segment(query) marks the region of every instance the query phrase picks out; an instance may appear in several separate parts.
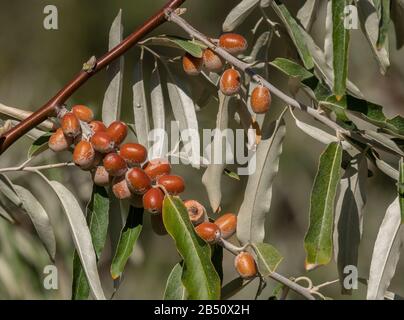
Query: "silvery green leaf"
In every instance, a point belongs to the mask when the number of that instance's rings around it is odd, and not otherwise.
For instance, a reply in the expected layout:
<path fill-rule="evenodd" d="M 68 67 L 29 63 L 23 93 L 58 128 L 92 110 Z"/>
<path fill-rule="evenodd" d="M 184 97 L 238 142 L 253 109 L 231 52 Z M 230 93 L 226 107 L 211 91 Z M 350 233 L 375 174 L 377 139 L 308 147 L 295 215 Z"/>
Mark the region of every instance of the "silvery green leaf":
<path fill-rule="evenodd" d="M 54 232 L 48 216 L 44 208 L 43 207 L 30 191 L 18 185 L 14 185 L 15 190 L 22 202 L 23 207 L 29 216 L 41 240 L 51 259 L 54 260 L 56 252 L 56 242 Z"/>
<path fill-rule="evenodd" d="M 16 206 L 19 207 L 22 205 L 22 202 L 15 190 L 14 185 L 11 181 L 6 175 L 2 174 L 0 174 L 0 192 L 9 200 Z"/>
<path fill-rule="evenodd" d="M 330 67 L 333 67 L 333 25 L 332 4 L 333 4 L 332 0 L 327 0 L 327 7 L 326 12 L 327 12 L 326 16 L 325 27 L 324 51 L 324 54 L 326 62 Z"/>
<path fill-rule="evenodd" d="M 319 73 L 321 77 L 330 88 L 333 88 L 334 78 L 333 71 L 330 65 L 328 65 L 325 56 L 324 52 L 317 46 L 313 39 L 304 29 L 300 27 L 300 29 L 304 37 L 305 42 L 309 50 L 314 62 L 315 68 Z M 348 80 L 347 83 L 347 89 L 350 94 L 356 97 L 363 99 L 363 95 L 357 87 L 352 82 Z"/>
<path fill-rule="evenodd" d="M 0 201 L 0 217 L 4 218 L 6 220 L 11 223 L 14 223 L 14 218 L 8 213 L 6 209 Z"/>
<path fill-rule="evenodd" d="M 177 263 L 172 270 L 167 280 L 165 289 L 164 294 L 164 300 L 186 300 L 187 297 L 187 293 L 181 279 L 182 277 L 182 272 L 183 268 L 181 263 Z"/>
<path fill-rule="evenodd" d="M 108 77 L 108 85 L 104 97 L 102 108 L 102 120 L 107 126 L 114 121 L 120 118 L 120 114 L 122 93 L 122 88 L 124 64 L 124 60 L 123 56 L 109 64 L 107 71 Z M 109 35 L 109 48 L 110 50 L 116 46 L 121 42 L 123 37 L 122 14 L 122 10 L 120 10 L 111 27 Z"/>
<path fill-rule="evenodd" d="M 392 139 L 389 135 L 370 130 L 365 130 L 363 135 L 368 138 L 377 142 L 389 149 L 396 152 L 402 156 L 404 156 L 404 153 Z"/>
<path fill-rule="evenodd" d="M 161 132 L 165 132 L 165 118 L 164 99 L 161 82 L 159 70 L 157 62 L 153 71 L 152 71 L 150 83 L 151 89 L 151 105 L 152 109 L 153 129 Z M 155 135 L 155 139 L 153 144 L 152 149 L 149 149 L 149 153 L 151 156 L 151 158 L 160 158 L 164 157 L 165 146 L 168 142 L 162 139 L 164 137 L 158 137 Z M 159 142 L 157 144 L 156 140 L 157 138 Z M 154 147 L 158 145 L 158 148 Z"/>
<path fill-rule="evenodd" d="M 315 20 L 319 4 L 319 0 L 307 0 L 304 4 L 299 10 L 297 14 L 298 19 L 302 25 L 306 30 L 310 30 L 314 20 Z"/>
<path fill-rule="evenodd" d="M 209 145 L 210 149 L 210 163 L 204 173 L 202 178 L 202 182 L 204 185 L 207 192 L 211 207 L 213 212 L 217 212 L 220 205 L 222 196 L 221 187 L 222 174 L 226 164 L 227 147 L 226 129 L 228 128 L 229 116 L 229 103 L 231 98 L 219 92 L 219 108 L 216 120 L 216 128 L 213 140 Z M 220 157 L 220 161 L 218 164 L 217 158 Z"/>
<path fill-rule="evenodd" d="M 293 111 L 291 111 L 291 113 L 293 117 L 298 128 L 302 130 L 305 133 L 314 139 L 322 143 L 327 145 L 331 143 L 332 142 L 337 142 L 339 141 L 337 137 L 332 135 L 325 131 L 315 126 L 309 125 L 308 123 L 298 120 Z M 341 142 L 341 143 L 344 150 L 352 150 L 353 148 L 348 142 L 344 141 Z"/>
<path fill-rule="evenodd" d="M 372 52 L 378 63 L 382 74 L 386 73 L 389 66 L 390 66 L 389 51 L 389 46 L 386 44 L 379 48 L 377 48 L 377 41 L 379 33 L 379 29 L 380 21 L 377 9 L 374 4 L 372 0 L 357 0 L 358 15 L 362 30 L 366 37 L 371 48 L 372 48 Z"/>
<path fill-rule="evenodd" d="M 367 300 L 382 300 L 390 284 L 391 279 L 393 278 L 400 255 L 400 250 L 403 243 L 403 233 L 400 229 L 401 221 L 400 207 L 398 198 L 396 198 L 392 204 L 388 208 L 378 233 L 374 246 L 370 268 L 367 296 Z"/>
<path fill-rule="evenodd" d="M 261 0 L 260 2 L 260 6 L 263 8 L 269 7 L 270 6 L 270 2 L 274 0 Z"/>
<path fill-rule="evenodd" d="M 147 104 L 144 84 L 143 67 L 143 49 L 141 53 L 140 59 L 136 62 L 134 72 L 134 83 L 132 87 L 133 91 L 133 107 L 134 115 L 135 129 L 137 137 L 139 143 L 143 145 L 148 149 L 150 147 L 149 144 L 148 135 L 150 130 L 148 108 Z"/>
<path fill-rule="evenodd" d="M 261 50 L 262 49 L 267 46 L 267 45 L 271 38 L 271 32 L 269 31 L 265 31 L 258 37 L 253 46 L 249 56 L 248 55 L 248 59 L 246 59 L 246 62 L 251 63 L 257 60 L 257 57 Z M 256 68 L 257 66 L 258 65 L 253 66 Z"/>
<path fill-rule="evenodd" d="M 333 142 L 327 146 L 325 150 L 321 155 L 319 165 L 311 193 L 310 206 L 310 216 L 309 227 L 304 240 L 304 246 L 306 253 L 306 259 L 305 264 L 306 270 L 312 270 L 319 266 L 328 264 L 332 257 L 332 251 L 333 241 L 332 237 L 334 218 L 334 203 L 336 192 L 340 179 L 340 170 L 342 158 L 342 148 L 339 143 Z"/>
<path fill-rule="evenodd" d="M 186 87 L 186 83 L 179 80 L 175 74 L 173 74 L 167 67 L 167 87 L 172 108 L 175 119 L 179 122 L 179 127 L 182 133 L 190 139 L 189 141 L 184 141 L 185 146 L 187 147 L 186 152 L 190 162 L 193 167 L 199 168 L 200 162 L 200 146 L 198 126 L 194 103 Z M 180 138 L 183 138 L 182 134 Z"/>
<path fill-rule="evenodd" d="M 358 262 L 358 254 L 359 244 L 362 236 L 364 208 L 366 201 L 366 182 L 368 175 L 367 157 L 363 154 L 359 154 L 352 158 L 341 179 L 340 184 L 340 192 L 337 199 L 336 204 L 334 226 L 334 258 L 337 262 L 341 285 L 343 284 L 344 274 L 344 268 L 349 265 L 357 266 Z"/>
<path fill-rule="evenodd" d="M 75 246 L 86 275 L 93 297 L 98 300 L 104 300 L 105 298 L 98 273 L 96 257 L 91 237 L 84 214 L 75 196 L 62 184 L 56 181 L 47 181 L 50 185 L 57 195 L 62 205 L 68 221 Z"/>
<path fill-rule="evenodd" d="M 379 9 L 379 16 L 380 20 L 379 29 L 379 33 L 377 43 L 377 47 L 378 49 L 389 45 L 389 29 L 391 21 L 390 11 L 391 9 L 391 0 L 380 0 Z"/>
<path fill-rule="evenodd" d="M 255 163 L 251 159 L 249 164 L 255 170 L 249 177 L 244 195 L 244 199 L 242 203 L 238 214 L 237 229 L 237 238 L 244 244 L 250 242 L 263 242 L 265 235 L 265 218 L 270 209 L 272 194 L 272 185 L 279 168 L 279 158 L 282 152 L 282 146 L 283 140 L 286 134 L 286 126 L 283 117 L 284 111 L 280 118 L 276 121 L 267 126 L 264 126 L 264 130 L 262 134 L 262 139 L 257 148 L 255 156 Z"/>
<path fill-rule="evenodd" d="M 234 30 L 237 26 L 241 24 L 254 9 L 258 4 L 260 0 L 242 0 L 237 6 L 233 8 L 229 14 L 227 16 L 223 24 L 222 28 L 224 32 L 229 32 Z"/>
<path fill-rule="evenodd" d="M 399 171 L 392 167 L 387 163 L 378 157 L 377 155 L 373 154 L 375 159 L 375 163 L 378 168 L 385 174 L 393 179 L 393 180 L 398 181 L 399 179 Z"/>

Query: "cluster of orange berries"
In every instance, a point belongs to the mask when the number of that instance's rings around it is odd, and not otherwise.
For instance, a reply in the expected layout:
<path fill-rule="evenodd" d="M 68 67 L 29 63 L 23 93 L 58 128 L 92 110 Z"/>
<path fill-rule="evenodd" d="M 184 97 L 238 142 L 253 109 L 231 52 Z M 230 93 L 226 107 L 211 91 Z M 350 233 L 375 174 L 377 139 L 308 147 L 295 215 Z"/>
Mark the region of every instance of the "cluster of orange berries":
<path fill-rule="evenodd" d="M 99 186 L 110 186 L 115 196 L 119 199 L 130 199 L 134 205 L 141 205 L 147 210 L 154 214 L 161 214 L 164 194 L 160 187 L 161 186 L 170 194 L 176 195 L 184 191 L 185 183 L 181 176 L 171 175 L 171 167 L 168 161 L 163 159 L 155 159 L 146 162 L 147 156 L 147 150 L 143 145 L 131 142 L 123 143 L 128 134 L 128 128 L 126 124 L 120 121 L 115 121 L 107 127 L 100 121 L 95 120 L 91 109 L 83 105 L 77 105 L 62 116 L 60 122 L 61 126 L 49 139 L 49 148 L 56 152 L 67 150 L 73 145 L 73 162 L 83 170 L 91 171 L 94 183 Z M 87 134 L 83 133 L 83 124 L 90 130 Z"/>
<path fill-rule="evenodd" d="M 224 64 L 221 58 L 211 49 L 208 48 L 204 50 L 202 58 L 198 58 L 186 53 L 183 57 L 182 63 L 184 71 L 189 75 L 193 76 L 199 74 L 204 66 L 207 71 L 214 72 L 218 72 L 222 71 Z M 259 115 L 265 113 L 269 110 L 272 100 L 270 90 L 262 85 L 258 85 L 252 92 L 250 101 L 252 110 Z M 227 96 L 231 96 L 236 94 L 240 91 L 241 85 L 241 76 L 239 72 L 233 68 L 228 68 L 222 73 L 220 80 L 220 89 L 223 94 Z M 233 33 L 228 33 L 221 35 L 217 44 L 231 54 L 237 55 L 243 52 L 247 49 L 247 41 L 243 36 Z"/>
<path fill-rule="evenodd" d="M 198 201 L 192 200 L 188 200 L 183 202 L 187 209 L 190 220 L 195 227 L 195 230 L 199 237 L 210 244 L 214 244 L 231 237 L 236 232 L 237 222 L 237 216 L 232 213 L 227 213 L 218 218 L 214 222 L 210 222 L 205 209 Z M 235 257 L 234 264 L 235 268 L 239 274 L 244 279 L 251 279 L 257 275 L 257 267 L 253 256 L 248 251 L 242 251 Z"/>

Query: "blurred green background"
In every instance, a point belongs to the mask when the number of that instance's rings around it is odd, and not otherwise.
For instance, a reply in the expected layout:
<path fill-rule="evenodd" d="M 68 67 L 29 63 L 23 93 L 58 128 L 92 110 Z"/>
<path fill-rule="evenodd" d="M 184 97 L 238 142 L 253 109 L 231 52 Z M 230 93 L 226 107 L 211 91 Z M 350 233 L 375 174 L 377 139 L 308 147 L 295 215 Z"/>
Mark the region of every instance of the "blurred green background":
<path fill-rule="evenodd" d="M 42 105 L 64 85 L 91 55 L 100 56 L 106 51 L 110 26 L 119 9 L 123 10 L 124 36 L 128 34 L 166 2 L 162 0 L 145 1 L 67 0 L 63 1 L 21 0 L 10 1 L 0 0 L 0 103 L 32 111 Z M 267 221 L 267 241 L 276 246 L 285 257 L 278 271 L 287 276 L 308 275 L 316 284 L 337 279 L 337 271 L 334 263 L 306 275 L 304 268 L 303 240 L 307 228 L 310 191 L 323 146 L 297 130 L 288 115 L 288 132 L 273 193 L 273 203 Z M 43 267 L 50 263 L 30 223 L 23 223 L 19 226 L 12 226 L 0 219 L 0 298 L 70 299 L 73 245 L 65 218 L 55 196 L 36 176 L 28 173 L 15 173 L 8 176 L 15 182 L 29 188 L 45 206 L 56 229 L 58 250 L 59 291 L 47 291 L 42 288 Z M 145 216 L 145 226 L 138 245 L 127 267 L 122 284 L 115 297 L 122 299 L 158 299 L 162 297 L 167 276 L 179 258 L 172 241 L 168 236 L 160 237 L 151 232 L 149 219 Z M 403 50 L 397 52 L 391 43 L 392 66 L 385 77 L 381 76 L 366 41 L 359 30 L 352 30 L 350 76 L 368 99 L 384 105 L 388 115 L 404 114 L 404 69 Z M 364 232 L 360 250 L 359 276 L 367 278 L 373 246 L 385 210 L 395 197 L 395 183 L 372 167 L 375 174 L 368 182 L 368 201 L 366 207 Z M 213 37 L 220 35 L 222 23 L 231 8 L 237 4 L 239 0 L 214 1 L 188 0 L 184 6 L 189 10 L 184 17 L 202 32 Z M 46 172 L 49 177 L 63 182 L 82 200 L 83 209 L 91 194 L 91 180 L 89 175 L 75 168 L 61 170 L 51 170 Z M 88 104 L 99 116 L 106 84 L 106 72 L 101 72 L 85 84 L 68 102 Z M 200 179 L 204 171 L 177 165 L 173 171 L 184 176 L 188 184 L 183 199 L 197 199 L 208 207 L 209 202 Z M 125 55 L 125 80 L 121 118 L 133 123 L 131 81 L 133 67 L 138 58 L 139 50 L 133 49 Z M 244 178 L 239 182 L 223 177 L 223 212 L 236 212 L 243 198 Z M 25 159 L 30 140 L 24 137 L 0 157 L 0 167 L 16 166 Z M 49 4 L 57 5 L 59 15 L 59 29 L 47 31 L 43 27 L 43 8 Z M 201 128 L 214 127 L 218 104 L 212 100 L 198 115 Z M 99 266 L 106 294 L 110 295 L 113 289 L 109 274 L 110 251 L 108 243 Z M 338 299 L 351 299 L 364 298 L 366 288 L 360 284 L 352 297 L 340 296 L 339 284 L 324 288 L 325 294 Z M 323 0 L 312 33 L 317 43 L 322 46 L 324 28 L 325 0 Z M 390 290 L 404 296 L 403 263 L 399 264 Z M 251 29 L 260 14 L 255 11 L 237 31 L 251 40 Z M 236 276 L 231 255 L 224 253 L 225 284 Z M 35 163 L 50 163 L 68 159 L 69 155 L 54 155 L 48 151 L 37 159 Z M 272 69 L 269 80 L 287 91 L 287 79 Z M 285 54 L 284 40 L 276 40 L 271 48 L 271 59 Z M 165 24 L 153 33 L 186 35 L 174 25 Z M 253 298 L 257 287 L 255 281 L 234 298 L 246 299 Z M 285 1 L 292 12 L 304 1 Z M 282 105 L 276 98 L 271 117 L 276 117 Z M 273 288 L 272 282 L 261 297 L 268 298 Z M 298 116 L 307 119 L 305 114 Z M 290 297 L 299 298 L 292 293 Z"/>

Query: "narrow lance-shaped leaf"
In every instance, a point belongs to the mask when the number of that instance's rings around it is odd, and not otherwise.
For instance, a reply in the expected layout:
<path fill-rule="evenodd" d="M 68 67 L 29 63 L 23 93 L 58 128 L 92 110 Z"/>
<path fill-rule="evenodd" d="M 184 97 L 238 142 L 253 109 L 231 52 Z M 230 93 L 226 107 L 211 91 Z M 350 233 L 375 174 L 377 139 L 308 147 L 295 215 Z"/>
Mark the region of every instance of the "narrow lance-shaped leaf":
<path fill-rule="evenodd" d="M 85 272 L 90 288 L 92 295 L 97 299 L 105 299 L 100 280 L 97 267 L 96 255 L 95 254 L 90 232 L 87 225 L 84 214 L 77 200 L 74 196 L 65 186 L 58 182 L 46 180 L 54 190 L 60 200 L 67 218 L 76 249 Z"/>
<path fill-rule="evenodd" d="M 398 190 L 400 204 L 401 220 L 402 225 L 404 222 L 404 163 L 403 158 L 401 158 L 399 164 L 399 171 Z"/>
<path fill-rule="evenodd" d="M 396 46 L 397 50 L 400 50 L 404 45 L 404 0 L 397 0 L 392 2 L 391 16 L 392 20 L 394 23 L 396 35 Z"/>
<path fill-rule="evenodd" d="M 228 148 L 227 132 L 229 117 L 229 103 L 231 98 L 225 96 L 219 92 L 219 108 L 216 120 L 216 127 L 214 134 L 213 141 L 208 146 L 210 153 L 210 163 L 204 173 L 202 179 L 202 181 L 208 194 L 209 201 L 213 212 L 217 212 L 220 205 L 222 196 L 221 187 L 222 174 L 226 163 L 227 148 Z"/>
<path fill-rule="evenodd" d="M 341 179 L 340 184 L 340 192 L 337 200 L 335 216 L 334 231 L 334 256 L 338 266 L 338 270 L 342 287 L 343 288 L 343 279 L 345 278 L 344 269 L 347 265 L 357 266 L 358 260 L 358 252 L 360 241 L 362 236 L 364 208 L 366 201 L 366 183 L 368 172 L 367 160 L 365 154 L 359 154 L 352 158 Z M 350 293 L 350 290 L 343 289 L 343 293 Z"/>
<path fill-rule="evenodd" d="M 28 158 L 30 158 L 39 154 L 43 152 L 49 148 L 48 141 L 49 143 L 49 139 L 52 134 L 52 133 L 47 132 L 34 141 L 30 147 L 28 151 Z"/>
<path fill-rule="evenodd" d="M 52 261 L 55 259 L 56 249 L 56 241 L 52 226 L 49 219 L 48 215 L 43 207 L 30 191 L 18 185 L 14 185 L 15 190 L 22 202 L 24 210 L 26 211 L 30 218 L 42 242 Z"/>
<path fill-rule="evenodd" d="M 177 263 L 172 270 L 167 280 L 167 281 L 164 293 L 164 300 L 186 300 L 187 298 L 187 293 L 185 288 L 182 282 L 182 274 L 183 270 L 182 263 Z"/>
<path fill-rule="evenodd" d="M 393 277 L 400 257 L 400 252 L 403 242 L 402 229 L 400 232 L 401 220 L 399 198 L 396 198 L 392 204 L 388 208 L 378 233 L 374 246 L 370 268 L 368 285 L 367 298 L 369 300 L 381 300 L 383 299 Z"/>
<path fill-rule="evenodd" d="M 150 130 L 148 108 L 146 98 L 144 82 L 143 67 L 144 51 L 142 48 L 139 61 L 136 62 L 134 72 L 133 96 L 133 106 L 135 127 L 137 138 L 139 143 L 143 145 L 147 148 L 149 148 L 149 144 L 148 135 Z"/>
<path fill-rule="evenodd" d="M 175 241 L 177 249 L 184 261 L 182 277 L 182 281 L 188 293 L 190 299 L 198 299 L 215 300 L 220 298 L 220 279 L 211 261 L 211 250 L 209 244 L 198 237 L 189 219 L 188 213 L 181 199 L 180 198 L 167 195 L 164 200 L 163 207 L 163 219 L 165 227 L 170 235 Z"/>
<path fill-rule="evenodd" d="M 253 243 L 252 245 L 256 254 L 257 258 L 259 272 L 260 272 L 261 276 L 266 277 L 270 275 L 271 273 L 275 272 L 278 266 L 283 258 L 276 248 L 269 244 L 265 243 Z"/>
<path fill-rule="evenodd" d="M 377 48 L 377 43 L 379 32 L 380 18 L 379 20 L 378 12 L 372 0 L 357 0 L 358 15 L 362 30 L 366 37 L 372 50 L 372 52 L 376 59 L 379 65 L 381 73 L 384 74 L 387 72 L 387 68 L 390 66 L 389 51 L 389 47 L 387 42 L 381 47 Z"/>
<path fill-rule="evenodd" d="M 297 14 L 297 18 L 298 18 L 302 25 L 306 30 L 310 30 L 317 13 L 317 11 L 319 4 L 319 0 L 306 0 L 304 4 L 299 10 Z"/>
<path fill-rule="evenodd" d="M 384 47 L 388 41 L 388 36 L 391 19 L 390 14 L 391 4 L 391 0 L 380 0 L 380 18 L 379 33 L 377 43 L 377 48 L 379 49 Z"/>
<path fill-rule="evenodd" d="M 309 50 L 306 44 L 303 33 L 301 32 L 301 28 L 291 14 L 287 8 L 284 4 L 279 4 L 275 1 L 272 2 L 272 7 L 275 12 L 282 21 L 284 25 L 287 30 L 290 37 L 295 45 L 298 52 L 302 60 L 305 67 L 310 70 L 314 67 L 314 63 Z"/>
<path fill-rule="evenodd" d="M 155 37 L 151 37 L 141 42 L 140 44 L 147 45 L 152 45 L 169 47 L 174 48 L 181 49 L 185 51 L 195 57 L 201 58 L 203 54 L 203 49 L 206 49 L 206 45 L 199 41 L 195 40 L 191 40 L 184 38 L 176 36 L 157 36 Z"/>
<path fill-rule="evenodd" d="M 233 8 L 227 16 L 223 24 L 222 28 L 224 32 L 228 32 L 232 31 L 244 21 L 250 14 L 255 8 L 258 4 L 260 0 L 242 0 L 237 6 Z"/>
<path fill-rule="evenodd" d="M 184 142 L 184 147 L 190 161 L 192 166 L 199 168 L 200 162 L 200 146 L 198 126 L 194 103 L 186 87 L 186 83 L 178 79 L 177 76 L 172 73 L 169 68 L 165 64 L 167 72 L 167 87 L 172 108 L 175 119 L 179 122 L 179 127 L 181 131 L 181 139 L 187 138 L 189 140 Z"/>
<path fill-rule="evenodd" d="M 135 245 L 138 239 L 140 234 L 143 227 L 143 208 L 137 208 L 130 206 L 129 213 L 125 225 L 121 233 L 121 236 L 113 259 L 111 265 L 111 275 L 114 280 L 121 276 L 128 260 L 133 251 Z"/>
<path fill-rule="evenodd" d="M 159 68 L 156 60 L 155 67 L 152 72 L 151 77 L 150 83 L 151 91 L 151 105 L 152 109 L 153 129 L 154 134 L 153 139 L 153 143 L 152 147 L 148 150 L 149 155 L 149 159 L 158 158 L 164 158 L 167 147 L 168 142 L 165 138 L 165 116 L 164 99 L 161 82 Z"/>
<path fill-rule="evenodd" d="M 0 201 L 0 217 L 4 218 L 6 220 L 11 223 L 14 223 L 15 222 L 13 217 L 9 214 L 3 204 Z"/>
<path fill-rule="evenodd" d="M 265 218 L 270 209 L 272 196 L 272 185 L 279 168 L 279 158 L 282 152 L 282 146 L 283 140 L 286 134 L 286 126 L 283 117 L 283 112 L 281 116 L 277 121 L 272 123 L 268 126 L 264 126 L 264 130 L 260 144 L 258 146 L 256 154 L 250 161 L 249 166 L 254 171 L 249 177 L 245 191 L 243 203 L 242 203 L 238 214 L 237 225 L 237 238 L 244 244 L 250 242 L 263 242 L 265 235 Z"/>
<path fill-rule="evenodd" d="M 307 270 L 311 270 L 318 266 L 328 264 L 332 256 L 332 238 L 334 214 L 334 203 L 337 186 L 340 180 L 340 170 L 342 158 L 342 146 L 338 143 L 332 142 L 321 155 L 319 166 L 311 194 L 310 209 L 310 217 L 309 228 L 305 238 L 304 245 L 306 252 L 306 260 L 305 265 Z"/>
<path fill-rule="evenodd" d="M 104 97 L 102 108 L 102 120 L 107 126 L 114 121 L 120 119 L 120 114 L 122 94 L 123 73 L 124 67 L 124 60 L 123 56 L 109 64 L 107 71 L 108 77 L 108 85 Z M 122 14 L 122 10 L 120 10 L 111 27 L 109 35 L 109 51 L 121 42 L 123 37 Z"/>
<path fill-rule="evenodd" d="M 333 58 L 334 80 L 334 93 L 339 101 L 345 94 L 348 69 L 348 53 L 350 36 L 349 29 L 345 27 L 345 16 L 344 9 L 350 4 L 351 0 L 332 0 L 332 9 L 333 31 Z"/>
<path fill-rule="evenodd" d="M 101 253 L 104 247 L 107 235 L 108 225 L 109 199 L 108 194 L 105 189 L 105 188 L 94 185 L 91 199 L 87 207 L 87 214 L 86 219 L 90 232 L 97 259 L 97 261 L 100 259 Z M 79 258 L 77 251 L 75 250 L 73 260 L 73 274 L 72 295 L 72 299 L 76 300 L 81 299 L 88 299 L 90 291 L 89 285 Z"/>
<path fill-rule="evenodd" d="M 22 202 L 15 190 L 14 185 L 11 181 L 6 175 L 0 174 L 0 192 L 9 200 L 16 206 L 19 207 L 22 205 Z"/>

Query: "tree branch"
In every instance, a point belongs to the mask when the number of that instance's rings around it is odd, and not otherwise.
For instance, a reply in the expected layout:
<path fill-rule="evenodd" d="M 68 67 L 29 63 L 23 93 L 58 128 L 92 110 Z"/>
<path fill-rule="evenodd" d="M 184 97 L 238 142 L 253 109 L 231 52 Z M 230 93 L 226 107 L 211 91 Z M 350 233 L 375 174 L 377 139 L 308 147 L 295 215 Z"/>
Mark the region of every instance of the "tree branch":
<path fill-rule="evenodd" d="M 346 129 L 342 127 L 323 114 L 321 110 L 314 109 L 303 104 L 281 91 L 253 70 L 250 65 L 240 60 L 213 42 L 206 36 L 192 26 L 172 10 L 168 8 L 165 12 L 167 20 L 176 24 L 189 34 L 191 38 L 196 39 L 200 41 L 225 60 L 238 69 L 247 74 L 256 82 L 268 88 L 272 94 L 276 96 L 290 106 L 301 110 L 307 113 L 328 127 L 336 131 L 337 135 L 350 138 L 358 142 L 369 145 L 372 145 L 384 151 L 402 157 L 396 151 L 389 149 L 377 141 L 373 141 L 355 132 Z"/>
<path fill-rule="evenodd" d="M 121 56 L 126 52 L 147 34 L 162 24 L 166 21 L 165 14 L 166 9 L 174 10 L 184 3 L 186 0 L 170 0 L 167 4 L 130 35 L 114 48 L 98 59 L 93 62 L 93 68 L 86 69 L 82 69 L 73 79 L 42 107 L 27 118 L 18 125 L 7 132 L 0 138 L 0 154 L 2 154 L 8 147 L 30 130 L 44 121 L 50 116 L 54 115 L 58 107 L 62 106 L 83 84 L 95 74 L 106 67 L 113 61 Z"/>

